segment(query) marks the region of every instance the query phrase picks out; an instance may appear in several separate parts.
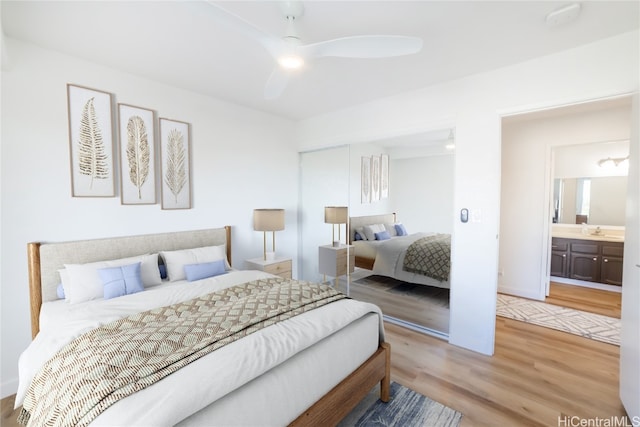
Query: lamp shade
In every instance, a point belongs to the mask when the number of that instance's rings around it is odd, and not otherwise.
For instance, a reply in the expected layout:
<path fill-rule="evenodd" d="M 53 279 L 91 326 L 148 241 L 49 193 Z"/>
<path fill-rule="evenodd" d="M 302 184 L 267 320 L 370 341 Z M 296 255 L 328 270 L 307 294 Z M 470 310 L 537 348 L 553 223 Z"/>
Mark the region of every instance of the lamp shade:
<path fill-rule="evenodd" d="M 325 209 L 325 218 L 324 222 L 331 224 L 346 224 L 348 217 L 348 208 L 341 206 L 326 206 Z"/>
<path fill-rule="evenodd" d="M 255 209 L 253 217 L 254 223 L 254 230 L 259 231 L 277 231 L 284 230 L 284 209 Z"/>

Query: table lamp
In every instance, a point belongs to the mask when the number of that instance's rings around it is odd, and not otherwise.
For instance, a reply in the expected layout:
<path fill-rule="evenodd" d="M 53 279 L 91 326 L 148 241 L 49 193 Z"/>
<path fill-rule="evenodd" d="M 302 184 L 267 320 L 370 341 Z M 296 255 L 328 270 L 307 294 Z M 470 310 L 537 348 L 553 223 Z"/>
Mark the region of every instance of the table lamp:
<path fill-rule="evenodd" d="M 266 232 L 271 231 L 272 233 L 272 252 L 269 252 L 269 259 L 271 260 L 275 259 L 275 231 L 284 230 L 284 209 L 254 209 L 253 216 L 254 230 L 263 232 L 263 259 L 267 261 L 266 238 Z"/>
<path fill-rule="evenodd" d="M 339 247 L 341 238 L 340 235 L 340 224 L 347 224 L 348 218 L 348 208 L 345 206 L 328 206 L 324 208 L 325 210 L 325 218 L 324 222 L 332 225 L 332 244 Z M 335 235 L 335 228 L 336 224 L 338 227 L 338 239 L 336 242 Z"/>

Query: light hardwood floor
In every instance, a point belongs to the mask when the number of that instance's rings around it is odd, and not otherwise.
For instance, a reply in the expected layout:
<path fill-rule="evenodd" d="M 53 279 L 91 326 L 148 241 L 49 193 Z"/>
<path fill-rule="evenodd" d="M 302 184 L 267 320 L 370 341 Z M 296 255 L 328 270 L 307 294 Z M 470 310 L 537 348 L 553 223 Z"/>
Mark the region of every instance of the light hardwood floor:
<path fill-rule="evenodd" d="M 545 300 L 546 303 L 572 308 L 617 318 L 621 317 L 621 293 L 564 284 L 555 282 L 551 282 L 549 295 Z"/>
<path fill-rule="evenodd" d="M 392 379 L 464 414 L 462 427 L 475 426 L 559 426 L 559 417 L 577 417 L 573 421 L 603 419 L 624 416 L 624 411 L 619 399 L 619 347 L 561 332 L 504 318 L 496 317 L 495 354 L 491 357 L 472 352 L 449 344 L 443 340 L 411 331 L 396 325 L 386 324 L 386 337 L 392 346 Z M 14 395 L 2 400 L 2 426 L 9 427 L 17 426 L 15 419 L 17 412 L 12 410 Z M 568 422 L 560 425 L 572 425 Z"/>
<path fill-rule="evenodd" d="M 394 293 L 388 292 L 384 289 L 356 282 L 357 279 L 353 279 L 350 286 L 350 296 L 355 299 L 370 302 L 379 306 L 385 315 L 397 318 L 406 321 L 437 331 L 448 334 L 449 330 L 449 325 L 450 311 L 449 307 L 431 303 L 426 300 L 418 298 L 409 294 Z M 338 281 L 337 289 L 346 293 L 346 281 L 342 279 Z"/>

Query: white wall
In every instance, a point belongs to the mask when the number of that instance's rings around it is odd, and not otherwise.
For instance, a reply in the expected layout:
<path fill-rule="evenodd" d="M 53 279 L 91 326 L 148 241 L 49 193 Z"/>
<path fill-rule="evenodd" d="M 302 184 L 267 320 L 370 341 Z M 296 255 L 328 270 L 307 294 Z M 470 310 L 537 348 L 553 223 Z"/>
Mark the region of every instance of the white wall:
<path fill-rule="evenodd" d="M 477 222 L 455 223 L 452 244 L 452 275 L 450 343 L 492 355 L 494 346 L 500 211 L 501 142 L 500 117 L 504 114 L 591 99 L 638 90 L 638 30 L 557 54 L 415 91 L 309 119 L 299 123 L 297 139 L 301 150 L 339 144 L 344 142 L 374 140 L 395 135 L 412 133 L 429 128 L 456 127 L 455 184 L 455 218 L 462 207 L 475 211 Z"/>
<path fill-rule="evenodd" d="M 544 273 L 548 262 L 547 251 L 549 244 L 541 230 L 550 226 L 551 213 L 550 209 L 551 175 L 551 147 L 628 139 L 630 130 L 630 105 L 575 114 L 567 114 L 530 120 L 516 118 L 504 121 L 502 132 L 502 180 L 499 272 L 499 292 L 535 299 L 544 299 L 547 277 Z M 589 219 L 589 224 L 600 224 L 595 220 Z"/>
<path fill-rule="evenodd" d="M 453 227 L 453 221 L 452 217 L 453 205 L 454 154 L 414 158 L 392 159 L 390 163 L 390 204 L 398 215 L 398 220 L 405 225 L 409 233 L 421 231 L 451 234 Z"/>
<path fill-rule="evenodd" d="M 243 259 L 260 256 L 262 249 L 262 234 L 252 230 L 252 209 L 275 207 L 286 209 L 286 229 L 277 233 L 277 250 L 279 254 L 293 257 L 296 269 L 297 244 L 298 153 L 292 137 L 294 124 L 290 121 L 164 85 L 6 38 L 11 67 L 2 71 L 2 171 L 1 354 L 2 397 L 15 392 L 18 356 L 30 342 L 30 333 L 26 255 L 26 243 L 32 241 L 56 241 L 193 229 L 232 225 L 233 265 L 243 269 Z M 121 206 L 119 198 L 72 198 L 70 186 L 66 83 L 78 84 L 114 93 L 116 101 L 156 110 L 158 116 L 191 122 L 193 208 L 189 210 L 162 211 L 159 205 L 137 206 Z"/>

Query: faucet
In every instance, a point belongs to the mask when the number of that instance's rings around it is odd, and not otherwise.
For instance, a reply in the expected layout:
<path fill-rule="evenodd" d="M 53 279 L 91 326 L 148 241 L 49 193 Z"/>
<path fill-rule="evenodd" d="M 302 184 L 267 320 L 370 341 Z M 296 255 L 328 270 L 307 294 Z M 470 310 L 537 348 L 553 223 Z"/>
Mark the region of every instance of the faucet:
<path fill-rule="evenodd" d="M 598 227 L 597 225 L 596 229 L 593 234 L 596 235 L 600 235 L 602 231 L 599 225 Z"/>

